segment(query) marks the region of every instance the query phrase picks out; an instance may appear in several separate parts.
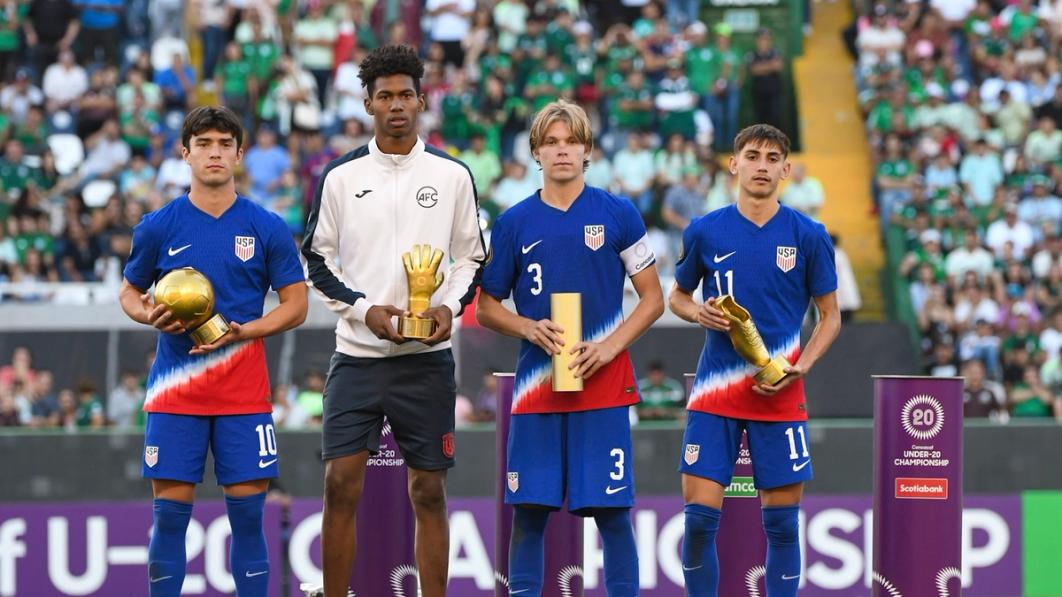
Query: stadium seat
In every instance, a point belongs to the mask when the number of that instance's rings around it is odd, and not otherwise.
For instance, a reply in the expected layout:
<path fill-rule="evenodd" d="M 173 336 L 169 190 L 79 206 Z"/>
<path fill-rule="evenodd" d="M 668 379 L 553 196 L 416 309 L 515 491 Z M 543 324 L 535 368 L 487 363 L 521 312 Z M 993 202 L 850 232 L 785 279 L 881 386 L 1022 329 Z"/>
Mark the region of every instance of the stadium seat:
<path fill-rule="evenodd" d="M 82 197 L 85 205 L 91 208 L 96 208 L 105 206 L 107 202 L 117 191 L 117 186 L 113 181 L 100 179 L 101 180 L 95 180 L 87 184 L 82 191 Z"/>
<path fill-rule="evenodd" d="M 52 134 L 47 139 L 47 144 L 54 157 L 56 169 L 60 175 L 65 176 L 76 171 L 86 157 L 81 139 L 76 134 Z"/>

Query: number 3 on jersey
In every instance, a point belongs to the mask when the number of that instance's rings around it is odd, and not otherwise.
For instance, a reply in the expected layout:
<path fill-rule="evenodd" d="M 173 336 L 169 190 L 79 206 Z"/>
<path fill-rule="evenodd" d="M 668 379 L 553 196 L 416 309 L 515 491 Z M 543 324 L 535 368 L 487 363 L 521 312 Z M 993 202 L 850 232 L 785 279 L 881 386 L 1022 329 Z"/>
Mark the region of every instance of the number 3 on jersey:
<path fill-rule="evenodd" d="M 542 266 L 538 263 L 532 263 L 528 265 L 527 272 L 531 274 L 534 285 L 530 290 L 531 294 L 536 296 L 540 294 L 543 288 L 542 279 Z"/>

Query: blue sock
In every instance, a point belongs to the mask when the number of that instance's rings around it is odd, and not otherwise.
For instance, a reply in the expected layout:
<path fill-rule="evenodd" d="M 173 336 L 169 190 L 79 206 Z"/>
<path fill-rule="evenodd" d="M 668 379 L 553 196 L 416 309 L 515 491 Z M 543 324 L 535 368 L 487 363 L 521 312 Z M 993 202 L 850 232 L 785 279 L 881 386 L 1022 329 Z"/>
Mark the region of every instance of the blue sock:
<path fill-rule="evenodd" d="M 509 558 L 509 586 L 510 594 L 517 594 L 521 597 L 540 597 L 543 587 L 544 563 L 544 534 L 550 510 L 521 507 L 514 507 L 514 513 Z"/>
<path fill-rule="evenodd" d="M 762 518 L 768 544 L 766 560 L 766 572 L 765 585 L 768 597 L 796 597 L 798 589 L 801 571 L 801 562 L 799 540 L 799 505 L 772 507 L 762 507 Z"/>
<path fill-rule="evenodd" d="M 236 586 L 236 594 L 240 597 L 261 597 L 267 595 L 269 583 L 269 565 L 266 542 L 263 526 L 263 516 L 266 492 L 240 497 L 225 496 L 226 507 L 232 531 L 230 554 L 230 565 Z"/>
<path fill-rule="evenodd" d="M 192 512 L 192 504 L 188 503 L 156 498 L 153 503 L 153 531 L 148 548 L 149 574 L 149 597 L 178 597 L 185 579 L 186 563 L 185 536 Z"/>
<path fill-rule="evenodd" d="M 685 535 L 682 550 L 683 571 L 688 597 L 717 597 L 719 582 L 719 564 L 716 543 L 716 536 L 718 532 L 722 513 L 719 509 L 699 504 L 687 504 L 684 509 L 685 515 Z"/>
<path fill-rule="evenodd" d="M 639 560 L 631 521 L 630 508 L 605 508 L 594 511 L 594 517 L 603 540 L 605 584 L 608 597 L 637 597 L 639 593 Z"/>

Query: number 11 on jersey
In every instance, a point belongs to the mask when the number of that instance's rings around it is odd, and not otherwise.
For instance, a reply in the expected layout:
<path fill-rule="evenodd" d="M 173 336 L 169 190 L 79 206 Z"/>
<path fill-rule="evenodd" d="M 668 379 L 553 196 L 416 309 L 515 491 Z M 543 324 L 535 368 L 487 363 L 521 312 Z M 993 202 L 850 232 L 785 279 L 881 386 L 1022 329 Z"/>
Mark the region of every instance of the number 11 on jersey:
<path fill-rule="evenodd" d="M 717 287 L 717 296 L 733 295 L 733 270 L 726 270 L 725 274 L 721 276 L 719 270 L 715 270 L 714 276 Z M 726 289 L 724 292 L 722 281 L 722 277 L 726 277 Z"/>

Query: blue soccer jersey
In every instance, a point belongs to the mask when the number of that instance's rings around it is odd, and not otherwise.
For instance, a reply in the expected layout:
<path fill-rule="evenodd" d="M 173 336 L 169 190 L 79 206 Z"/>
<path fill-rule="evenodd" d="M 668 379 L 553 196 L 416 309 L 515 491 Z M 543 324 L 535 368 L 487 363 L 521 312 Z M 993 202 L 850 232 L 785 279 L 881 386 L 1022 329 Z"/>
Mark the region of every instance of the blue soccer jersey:
<path fill-rule="evenodd" d="M 136 289 L 147 290 L 170 270 L 191 266 L 209 278 L 215 293 L 215 311 L 230 321 L 244 323 L 262 317 L 265 293 L 305 280 L 296 247 L 284 220 L 241 196 L 217 219 L 194 206 L 185 194 L 144 218 L 134 229 L 132 252 L 124 272 L 125 277 Z M 196 415 L 221 415 L 271 412 L 269 381 L 262 338 L 231 344 L 205 355 L 188 355 L 193 343 L 188 334 L 177 335 L 161 333 L 159 337 L 156 355 L 148 379 L 144 411 Z"/>
<path fill-rule="evenodd" d="M 584 341 L 599 342 L 613 332 L 623 321 L 622 301 L 625 277 L 634 275 L 655 263 L 655 256 L 649 245 L 642 217 L 631 202 L 594 187 L 587 186 L 566 212 L 545 204 L 538 192 L 512 207 L 498 218 L 491 238 L 492 256 L 484 271 L 481 290 L 501 301 L 513 294 L 517 314 L 536 321 L 550 317 L 551 293 L 581 292 L 583 335 Z M 522 343 L 517 366 L 512 412 L 518 414 L 580 411 L 628 405 L 638 402 L 637 382 L 626 350 L 584 382 L 582 392 L 552 392 L 551 355 L 525 339 Z"/>
<path fill-rule="evenodd" d="M 794 364 L 800 355 L 800 326 L 811 299 L 836 291 L 837 280 L 832 243 L 823 225 L 784 205 L 764 226 L 759 227 L 746 218 L 732 205 L 712 212 L 693 221 L 684 233 L 682 256 L 677 264 L 675 278 L 679 287 L 691 293 L 701 284 L 704 299 L 730 294 L 749 312 L 772 357 L 782 355 Z M 732 418 L 767 421 L 799 421 L 807 418 L 803 381 L 798 380 L 773 396 L 762 396 L 752 391 L 754 368 L 736 353 L 728 334 L 707 329 L 688 408 Z"/>

